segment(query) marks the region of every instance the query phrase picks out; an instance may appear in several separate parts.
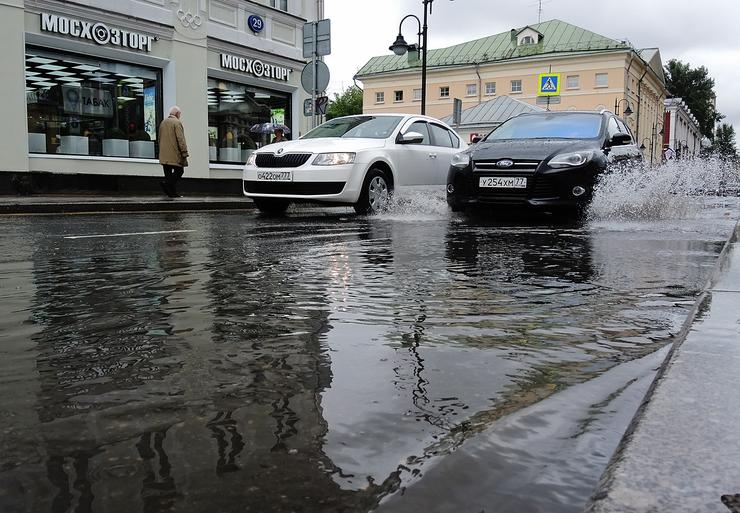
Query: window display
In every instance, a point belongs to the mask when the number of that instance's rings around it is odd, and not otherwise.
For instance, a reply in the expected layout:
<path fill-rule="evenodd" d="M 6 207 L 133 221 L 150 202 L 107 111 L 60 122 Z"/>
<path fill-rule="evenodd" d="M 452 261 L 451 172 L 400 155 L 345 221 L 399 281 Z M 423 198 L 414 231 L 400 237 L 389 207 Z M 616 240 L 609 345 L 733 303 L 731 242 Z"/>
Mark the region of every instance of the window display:
<path fill-rule="evenodd" d="M 62 54 L 29 47 L 26 53 L 26 67 L 25 71 L 30 153 L 82 155 L 140 158 L 156 158 L 157 127 L 162 118 L 161 97 L 161 71 L 147 67 L 68 54 Z"/>
<path fill-rule="evenodd" d="M 290 115 L 290 97 L 288 93 L 278 92 L 242 84 L 209 78 L 208 83 L 208 119 L 209 157 L 211 161 L 223 163 L 244 163 L 253 150 L 271 142 L 272 135 L 259 126 L 267 123 L 284 124 L 291 128 Z"/>

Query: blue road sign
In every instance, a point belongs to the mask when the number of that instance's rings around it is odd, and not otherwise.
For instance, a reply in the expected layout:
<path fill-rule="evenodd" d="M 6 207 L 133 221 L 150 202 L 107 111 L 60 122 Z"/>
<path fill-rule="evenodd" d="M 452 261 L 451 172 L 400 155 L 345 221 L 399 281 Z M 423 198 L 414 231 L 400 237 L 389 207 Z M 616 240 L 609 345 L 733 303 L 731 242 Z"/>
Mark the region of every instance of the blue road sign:
<path fill-rule="evenodd" d="M 539 82 L 538 96 L 555 96 L 560 94 L 560 73 L 545 73 L 539 75 Z"/>

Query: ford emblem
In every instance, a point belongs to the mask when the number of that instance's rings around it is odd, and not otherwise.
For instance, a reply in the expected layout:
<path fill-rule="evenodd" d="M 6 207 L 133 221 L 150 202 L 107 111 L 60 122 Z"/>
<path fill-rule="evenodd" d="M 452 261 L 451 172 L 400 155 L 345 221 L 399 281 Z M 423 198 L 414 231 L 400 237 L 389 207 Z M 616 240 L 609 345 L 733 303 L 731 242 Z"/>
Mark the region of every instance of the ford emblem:
<path fill-rule="evenodd" d="M 508 159 L 501 159 L 503 160 L 499 160 L 496 164 L 497 167 L 502 168 L 508 168 L 512 167 L 514 163 L 512 160 Z"/>
<path fill-rule="evenodd" d="M 277 150 L 277 154 L 282 154 L 284 152 L 284 148 L 281 148 Z"/>

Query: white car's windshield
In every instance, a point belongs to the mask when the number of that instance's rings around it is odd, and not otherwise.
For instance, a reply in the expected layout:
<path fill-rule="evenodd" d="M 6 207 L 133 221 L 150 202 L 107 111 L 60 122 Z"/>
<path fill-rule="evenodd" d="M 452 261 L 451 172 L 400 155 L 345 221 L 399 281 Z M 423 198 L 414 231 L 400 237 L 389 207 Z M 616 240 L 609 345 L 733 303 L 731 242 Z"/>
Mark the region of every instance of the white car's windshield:
<path fill-rule="evenodd" d="M 598 137 L 601 129 L 602 117 L 598 114 L 581 113 L 561 114 L 541 114 L 513 118 L 504 123 L 488 135 L 486 140 L 545 138 L 582 139 Z"/>
<path fill-rule="evenodd" d="M 322 138 L 366 138 L 383 139 L 389 137 L 402 118 L 399 116 L 353 116 L 333 119 L 322 124 L 304 135 L 301 139 Z"/>

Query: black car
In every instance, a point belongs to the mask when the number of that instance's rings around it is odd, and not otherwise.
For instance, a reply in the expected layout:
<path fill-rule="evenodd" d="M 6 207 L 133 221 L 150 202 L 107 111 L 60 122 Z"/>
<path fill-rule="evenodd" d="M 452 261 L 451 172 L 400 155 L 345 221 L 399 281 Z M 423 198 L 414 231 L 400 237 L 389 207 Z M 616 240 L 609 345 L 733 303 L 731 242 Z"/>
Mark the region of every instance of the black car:
<path fill-rule="evenodd" d="M 590 203 L 597 177 L 610 166 L 619 161 L 636 162 L 642 161 L 642 155 L 630 130 L 623 121 L 610 112 L 548 111 L 520 115 L 508 120 L 492 131 L 481 141 L 453 157 L 447 180 L 447 202 L 453 211 L 462 211 L 468 207 L 503 206 L 518 206 L 578 215 Z"/>

